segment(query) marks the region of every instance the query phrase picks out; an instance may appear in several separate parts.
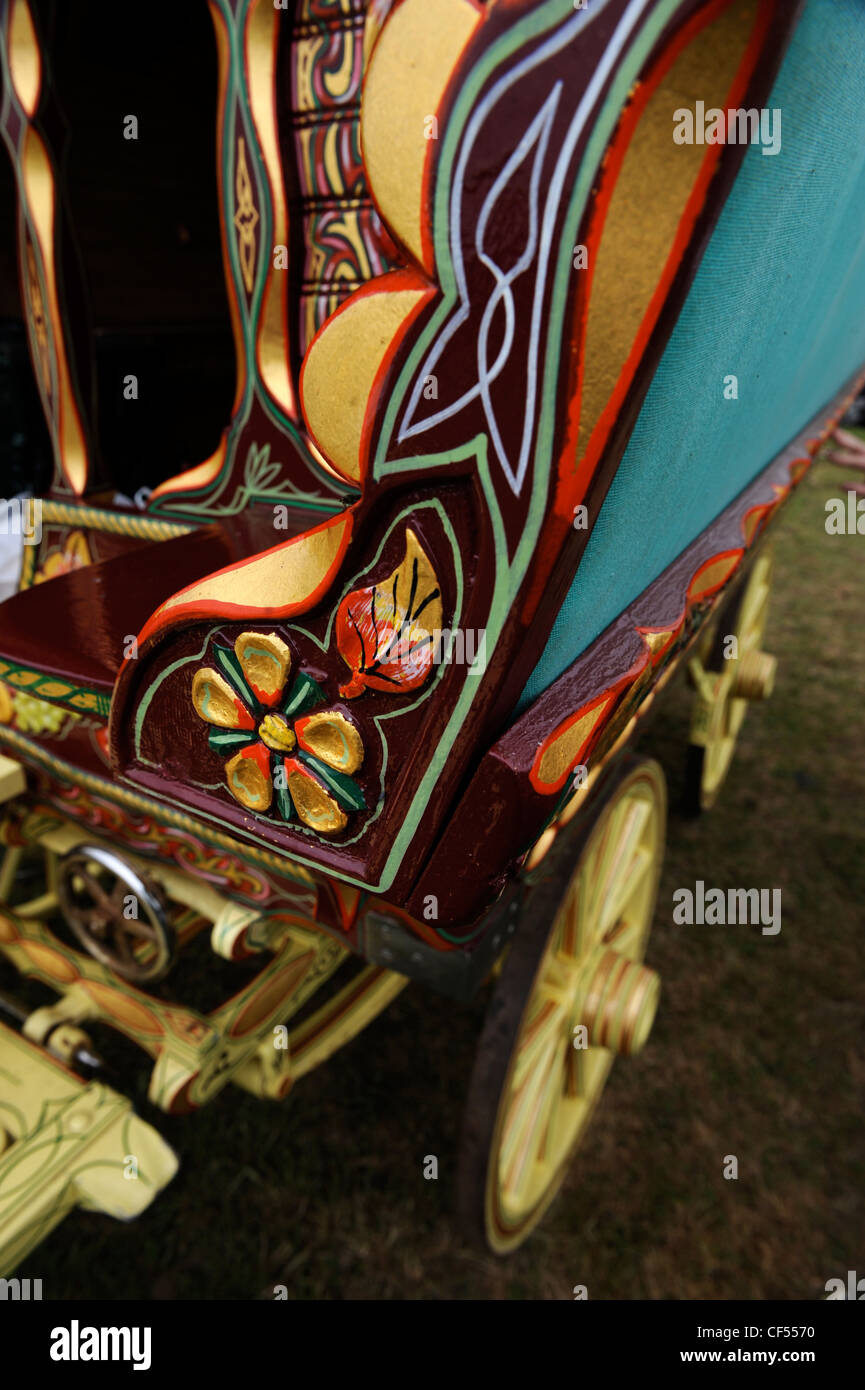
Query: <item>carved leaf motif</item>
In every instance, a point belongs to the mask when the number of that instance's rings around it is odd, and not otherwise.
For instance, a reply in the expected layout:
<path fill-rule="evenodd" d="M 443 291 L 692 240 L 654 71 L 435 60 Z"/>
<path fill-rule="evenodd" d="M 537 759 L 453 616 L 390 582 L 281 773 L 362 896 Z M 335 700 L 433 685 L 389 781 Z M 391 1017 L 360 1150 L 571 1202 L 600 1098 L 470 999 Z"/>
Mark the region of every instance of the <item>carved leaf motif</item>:
<path fill-rule="evenodd" d="M 355 590 L 344 598 L 337 613 L 336 632 L 339 651 L 352 672 L 351 680 L 339 690 L 345 698 L 355 698 L 368 689 L 394 693 L 411 691 L 422 685 L 429 676 L 434 659 L 435 637 L 442 627 L 442 607 L 440 587 L 432 563 L 412 530 L 406 530 L 406 549 L 403 561 L 387 578 L 372 586 Z"/>

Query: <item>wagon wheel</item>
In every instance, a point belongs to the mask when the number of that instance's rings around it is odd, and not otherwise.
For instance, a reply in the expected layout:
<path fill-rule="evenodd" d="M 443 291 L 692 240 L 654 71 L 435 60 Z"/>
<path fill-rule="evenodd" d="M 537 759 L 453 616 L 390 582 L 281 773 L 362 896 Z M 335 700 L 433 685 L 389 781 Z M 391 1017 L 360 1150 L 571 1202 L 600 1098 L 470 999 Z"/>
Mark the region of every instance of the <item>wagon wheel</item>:
<path fill-rule="evenodd" d="M 470 1084 L 464 1122 L 458 1185 L 459 1211 L 475 1236 L 501 1255 L 517 1247 L 538 1222 L 557 1193 L 603 1089 L 615 1055 L 633 1055 L 644 1045 L 653 1024 L 660 986 L 659 975 L 641 964 L 651 923 L 663 854 L 666 813 L 664 773 L 655 761 L 628 759 L 625 772 L 615 786 L 599 791 L 603 803 L 568 826 L 544 862 L 543 877 L 527 889 L 518 929 L 489 1007 Z"/>
<path fill-rule="evenodd" d="M 691 724 L 685 794 L 686 808 L 695 813 L 713 806 L 728 772 L 749 702 L 768 698 L 773 689 L 777 660 L 761 649 L 768 611 L 772 572 L 772 554 L 765 550 L 758 555 L 733 611 L 722 617 L 703 642 L 687 668 L 696 692 Z M 730 636 L 736 637 L 737 657 L 725 657 L 725 647 Z"/>
<path fill-rule="evenodd" d="M 63 857 L 56 869 L 56 885 L 59 902 L 68 925 L 89 954 L 127 980 L 139 982 L 154 981 L 163 977 L 173 961 L 175 950 L 175 933 L 167 914 L 163 894 L 152 880 L 143 878 L 124 860 L 99 846 L 78 846 Z"/>

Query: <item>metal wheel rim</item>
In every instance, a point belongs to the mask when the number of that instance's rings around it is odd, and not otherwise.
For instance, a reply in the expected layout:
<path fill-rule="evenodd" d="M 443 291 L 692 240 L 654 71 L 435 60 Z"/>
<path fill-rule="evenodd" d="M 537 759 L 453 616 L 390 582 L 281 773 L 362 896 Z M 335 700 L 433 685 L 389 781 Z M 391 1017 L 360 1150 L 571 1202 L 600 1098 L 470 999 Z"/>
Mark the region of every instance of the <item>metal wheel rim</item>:
<path fill-rule="evenodd" d="M 163 977 L 173 960 L 174 936 L 161 896 L 153 883 L 140 877 L 124 860 L 100 846 L 79 845 L 63 858 L 57 867 L 57 894 L 67 924 L 84 950 L 100 962 L 130 981 L 153 981 Z M 124 901 L 131 894 L 141 906 L 143 917 L 123 916 Z M 87 913 L 104 919 L 104 932 L 83 920 Z M 135 948 L 144 943 L 152 947 L 149 961 L 139 959 Z M 98 911 L 92 911 L 80 900 L 86 891 L 98 905 Z M 107 891 L 99 877 L 100 872 L 114 877 L 113 886 Z"/>

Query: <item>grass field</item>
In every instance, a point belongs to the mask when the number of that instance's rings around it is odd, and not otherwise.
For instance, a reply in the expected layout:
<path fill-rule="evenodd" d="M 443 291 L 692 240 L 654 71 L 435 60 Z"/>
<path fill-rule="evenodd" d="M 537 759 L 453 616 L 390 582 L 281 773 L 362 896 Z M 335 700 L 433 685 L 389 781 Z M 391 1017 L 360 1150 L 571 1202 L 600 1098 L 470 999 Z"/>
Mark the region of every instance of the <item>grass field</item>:
<path fill-rule="evenodd" d="M 677 814 L 691 697 L 681 677 L 658 702 L 659 711 L 641 746 L 667 768 L 672 803 L 667 855 L 648 959 L 661 973 L 665 987 L 654 1035 L 642 1056 L 616 1065 L 598 1116 L 559 1200 L 529 1244 L 506 1262 L 478 1254 L 464 1242 L 451 1213 L 460 1114 L 486 998 L 461 1007 L 413 988 L 329 1065 L 305 1079 L 283 1107 L 269 1106 L 231 1088 L 199 1116 L 173 1121 L 137 1104 L 178 1150 L 180 1175 L 144 1217 L 128 1228 L 99 1216 L 74 1213 L 17 1273 L 44 1279 L 44 1297 L 271 1299 L 277 1283 L 301 1299 L 570 1299 L 574 1284 L 586 1285 L 590 1299 L 819 1299 L 829 1278 L 865 1269 L 865 569 L 865 537 L 825 535 L 824 501 L 843 494 L 851 475 L 821 462 L 805 480 L 775 529 L 776 577 L 766 645 L 781 659 L 774 698 L 748 715 L 734 766 L 717 808 L 696 822 Z M 749 927 L 673 926 L 672 893 L 698 879 L 712 886 L 781 888 L 783 929 L 774 938 Z M 423 1180 L 426 1154 L 439 1156 L 439 1181 Z M 738 1157 L 739 1180 L 723 1179 L 725 1155 Z M 137 1100 L 141 1079 L 129 1078 Z"/>

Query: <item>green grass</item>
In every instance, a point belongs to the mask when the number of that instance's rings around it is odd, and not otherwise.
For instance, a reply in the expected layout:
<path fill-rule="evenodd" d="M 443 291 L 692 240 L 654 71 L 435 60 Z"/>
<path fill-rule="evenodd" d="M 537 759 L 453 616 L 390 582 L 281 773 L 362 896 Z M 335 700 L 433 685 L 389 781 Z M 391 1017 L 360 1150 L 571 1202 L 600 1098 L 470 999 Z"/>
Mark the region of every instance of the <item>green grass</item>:
<path fill-rule="evenodd" d="M 304 1080 L 283 1106 L 267 1105 L 231 1088 L 200 1115 L 174 1121 L 138 1104 L 180 1153 L 181 1173 L 148 1213 L 128 1228 L 96 1215 L 74 1213 L 18 1272 L 43 1279 L 45 1297 L 268 1299 L 281 1282 L 294 1298 L 569 1299 L 574 1284 L 586 1284 L 590 1298 L 821 1298 L 827 1278 L 865 1269 L 865 1146 L 863 1142 L 865 975 L 865 836 L 865 722 L 861 700 L 865 685 L 865 538 L 825 535 L 824 499 L 842 494 L 851 474 L 820 463 L 806 479 L 775 527 L 776 577 L 766 645 L 781 659 L 776 691 L 769 705 L 750 711 L 727 785 L 715 810 L 693 823 L 676 814 L 691 698 L 681 679 L 665 693 L 641 747 L 667 768 L 672 802 L 667 855 L 649 957 L 665 983 L 654 1037 L 639 1059 L 617 1063 L 598 1116 L 559 1200 L 529 1244 L 506 1262 L 478 1254 L 465 1243 L 451 1214 L 459 1119 L 486 997 L 462 1008 L 413 987 L 342 1054 Z M 709 886 L 782 888 L 782 931 L 774 938 L 747 927 L 675 927 L 671 894 L 700 878 Z M 439 1157 L 439 1181 L 421 1177 L 425 1154 Z M 721 1176 L 727 1154 L 739 1158 L 738 1181 Z M 141 1077 L 128 1078 L 138 1101 Z"/>

